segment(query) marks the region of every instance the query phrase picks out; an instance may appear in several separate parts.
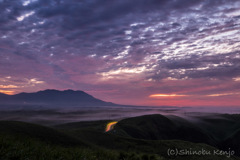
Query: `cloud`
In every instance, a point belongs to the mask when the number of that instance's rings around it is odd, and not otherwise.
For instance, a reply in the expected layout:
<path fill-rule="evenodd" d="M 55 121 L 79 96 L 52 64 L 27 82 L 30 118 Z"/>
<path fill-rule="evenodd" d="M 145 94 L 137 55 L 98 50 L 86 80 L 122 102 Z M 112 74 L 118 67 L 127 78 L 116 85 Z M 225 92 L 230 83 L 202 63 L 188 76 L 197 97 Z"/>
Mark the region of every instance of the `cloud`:
<path fill-rule="evenodd" d="M 171 94 L 153 94 L 148 97 L 153 98 L 169 97 L 182 97 L 187 95 L 185 95 Z"/>
<path fill-rule="evenodd" d="M 19 80 L 24 79 L 34 79 L 46 82 L 40 87 L 73 88 L 91 90 L 92 86 L 102 89 L 111 81 L 111 87 L 118 91 L 118 82 L 126 88 L 133 84 L 140 84 L 144 86 L 137 92 L 148 92 L 145 86 L 164 90 L 164 92 L 155 91 L 157 93 L 170 94 L 183 89 L 189 84 L 183 82 L 190 80 L 197 83 L 199 79 L 204 80 L 205 84 L 201 83 L 208 92 L 208 83 L 203 79 L 211 79 L 222 80 L 226 82 L 239 82 L 234 79 L 240 76 L 239 28 L 240 28 L 239 9 L 240 2 L 236 0 L 178 0 L 124 0 L 120 1 L 114 0 L 37 0 L 7 1 L 0 1 L 0 57 L 0 73 L 1 77 L 12 76 Z M 159 87 L 155 83 L 175 80 L 182 82 L 174 87 L 164 86 Z M 229 88 L 236 87 L 236 83 L 230 83 Z M 188 88 L 194 88 L 195 84 L 191 84 Z M 106 79 L 107 75 L 112 79 Z M 212 90 L 213 94 L 218 92 Z M 195 92 L 200 94 L 200 90 Z"/>
<path fill-rule="evenodd" d="M 7 89 L 16 88 L 20 88 L 18 86 L 14 85 L 0 85 L 0 88 L 3 89 Z"/>

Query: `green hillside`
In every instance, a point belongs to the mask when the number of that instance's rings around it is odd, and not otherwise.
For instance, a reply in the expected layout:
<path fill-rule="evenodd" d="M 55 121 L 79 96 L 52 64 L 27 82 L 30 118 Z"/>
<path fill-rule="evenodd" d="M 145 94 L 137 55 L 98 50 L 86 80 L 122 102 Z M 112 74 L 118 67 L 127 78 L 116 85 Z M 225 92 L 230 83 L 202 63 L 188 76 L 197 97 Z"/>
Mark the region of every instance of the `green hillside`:
<path fill-rule="evenodd" d="M 0 134 L 8 135 L 20 138 L 20 139 L 23 137 L 35 139 L 37 140 L 51 144 L 61 145 L 68 146 L 76 146 L 74 145 L 89 146 L 86 143 L 69 135 L 66 133 L 61 132 L 55 129 L 39 125 L 35 124 L 28 123 L 24 122 L 12 121 L 0 121 Z"/>
<path fill-rule="evenodd" d="M 185 121 L 177 123 L 161 115 L 151 115 L 147 116 L 143 116 L 121 120 L 111 132 L 104 132 L 106 126 L 109 121 L 98 121 L 78 122 L 59 125 L 51 128 L 29 123 L 12 121 L 0 121 L 0 160 L 166 160 L 170 159 L 183 160 L 187 159 L 202 160 L 225 160 L 240 159 L 231 155 L 229 159 L 226 155 L 213 155 L 214 151 L 219 149 L 203 143 L 194 143 L 189 141 L 176 139 L 164 140 L 159 138 L 168 138 L 175 135 L 170 132 L 177 131 L 184 134 L 185 130 L 178 129 L 182 127 L 187 127 L 186 130 L 190 132 L 186 134 L 190 137 L 191 131 L 191 127 L 196 132 L 202 130 L 196 130 L 199 128 L 194 128 L 191 124 L 185 123 Z M 178 156 L 168 154 L 170 149 L 179 151 L 183 150 L 200 152 L 203 150 L 208 151 L 212 154 L 203 156 L 203 155 L 190 154 L 176 155 Z M 191 136 L 202 140 L 200 136 L 206 133 L 202 132 L 199 134 Z M 239 132 L 237 132 L 231 136 L 233 138 L 238 137 Z M 187 137 L 180 134 L 179 137 Z M 230 140 L 225 143 L 233 143 Z"/>
<path fill-rule="evenodd" d="M 113 132 L 115 134 L 139 139 L 156 140 L 166 140 L 175 139 L 193 142 L 200 143 L 204 143 L 212 145 L 215 145 L 215 142 L 213 138 L 205 133 L 202 129 L 194 125 L 190 125 L 190 124 L 183 121 L 181 123 L 173 121 L 164 116 L 160 115 L 146 115 L 144 116 L 129 118 L 122 120 L 117 123 Z"/>
<path fill-rule="evenodd" d="M 178 140 L 157 140 L 141 139 L 131 136 L 139 134 L 141 135 L 145 132 L 150 131 L 154 133 L 160 133 L 158 132 L 154 132 L 157 126 L 164 126 L 161 130 L 168 130 L 169 128 L 175 130 L 182 126 L 194 127 L 195 125 L 185 121 L 176 124 L 167 118 L 163 116 L 159 115 L 150 115 L 148 116 L 143 116 L 125 119 L 119 122 L 112 131 L 105 133 L 104 129 L 106 125 L 109 121 L 82 122 L 72 123 L 57 126 L 58 129 L 62 129 L 72 135 L 81 139 L 83 139 L 92 144 L 108 149 L 112 149 L 120 151 L 133 152 L 137 153 L 156 154 L 166 158 L 167 159 L 171 158 L 180 159 L 185 157 L 169 157 L 167 154 L 167 150 L 170 148 L 186 149 L 184 148 L 195 150 L 205 149 L 211 151 L 217 149 L 211 146 L 201 143 L 194 143 L 186 141 Z M 200 159 L 220 159 L 224 159 L 227 157 L 205 156 L 188 156 L 189 158 Z M 121 127 L 123 126 L 122 124 L 130 126 L 129 128 L 133 130 L 127 130 L 127 134 Z M 194 135 L 200 142 L 202 137 Z M 93 124 L 86 127 L 82 127 L 89 123 Z M 146 131 L 147 127 L 152 129 Z M 136 129 L 139 132 L 135 132 Z M 166 131 L 165 133 L 166 137 L 167 135 Z M 188 134 L 190 136 L 192 132 Z"/>

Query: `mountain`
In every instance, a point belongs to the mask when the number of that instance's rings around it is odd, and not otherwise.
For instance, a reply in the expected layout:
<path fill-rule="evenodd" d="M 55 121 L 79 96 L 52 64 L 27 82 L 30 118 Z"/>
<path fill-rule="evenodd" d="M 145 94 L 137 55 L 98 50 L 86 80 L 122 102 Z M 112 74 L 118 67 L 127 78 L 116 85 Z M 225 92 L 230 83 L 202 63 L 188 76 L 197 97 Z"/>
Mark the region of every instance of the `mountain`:
<path fill-rule="evenodd" d="M 33 93 L 22 93 L 14 95 L 10 95 L 0 94 L 0 104 L 10 104 L 12 105 L 16 104 L 21 105 L 19 104 L 26 105 L 75 105 L 80 105 L 99 106 L 103 106 L 116 105 L 114 104 L 109 102 L 105 102 L 101 100 L 97 99 L 90 95 L 82 91 L 64 90 L 65 91 L 53 90 L 43 90 L 45 91 L 41 91 Z"/>

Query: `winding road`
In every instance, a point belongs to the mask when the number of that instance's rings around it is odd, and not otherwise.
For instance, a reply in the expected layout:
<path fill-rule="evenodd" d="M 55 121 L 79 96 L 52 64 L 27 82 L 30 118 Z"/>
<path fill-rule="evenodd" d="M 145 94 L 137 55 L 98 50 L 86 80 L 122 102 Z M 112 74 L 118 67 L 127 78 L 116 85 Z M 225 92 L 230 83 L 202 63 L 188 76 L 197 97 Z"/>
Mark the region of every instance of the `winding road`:
<path fill-rule="evenodd" d="M 118 122 L 119 121 L 111 121 L 113 122 L 109 122 L 106 127 L 105 132 L 107 132 L 113 129 L 114 127 Z"/>

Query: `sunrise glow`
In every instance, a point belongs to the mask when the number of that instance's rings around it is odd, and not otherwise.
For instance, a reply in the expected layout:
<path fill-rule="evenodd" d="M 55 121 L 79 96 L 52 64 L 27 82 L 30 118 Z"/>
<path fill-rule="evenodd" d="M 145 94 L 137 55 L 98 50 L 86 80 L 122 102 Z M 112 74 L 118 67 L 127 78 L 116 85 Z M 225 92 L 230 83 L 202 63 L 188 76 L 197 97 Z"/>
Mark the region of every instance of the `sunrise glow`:
<path fill-rule="evenodd" d="M 9 95 L 12 95 L 16 92 L 12 91 L 4 90 L 0 90 L 0 94 L 1 93 Z"/>
<path fill-rule="evenodd" d="M 152 0 L 148 1 L 144 0 L 135 1 L 127 0 L 103 2 L 99 0 L 79 1 L 74 0 L 48 1 L 33 0 L 7 1 L 0 0 L 0 15 L 0 89 L 2 93 L 11 94 L 26 92 L 35 92 L 47 89 L 63 90 L 68 89 L 85 91 L 95 97 L 104 101 L 127 105 L 151 105 L 210 106 L 240 106 L 240 68 L 239 64 L 240 58 L 240 14 L 239 9 L 240 1 L 234 0 L 227 0 L 216 3 L 208 0 L 196 1 L 167 0 L 163 1 Z M 218 98 L 224 98 L 224 102 Z"/>
<path fill-rule="evenodd" d="M 183 97 L 187 95 L 183 95 L 171 94 L 154 94 L 149 96 L 150 98 L 163 97 Z"/>

